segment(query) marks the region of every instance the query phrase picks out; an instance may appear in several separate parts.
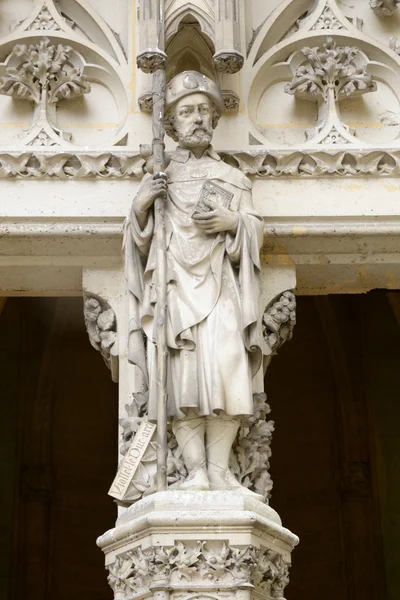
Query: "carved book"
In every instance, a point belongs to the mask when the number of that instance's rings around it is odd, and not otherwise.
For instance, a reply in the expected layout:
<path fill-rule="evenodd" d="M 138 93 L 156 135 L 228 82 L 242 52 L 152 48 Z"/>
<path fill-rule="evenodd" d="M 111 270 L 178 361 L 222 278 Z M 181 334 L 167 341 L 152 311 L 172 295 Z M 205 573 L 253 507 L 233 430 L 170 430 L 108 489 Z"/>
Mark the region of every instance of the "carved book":
<path fill-rule="evenodd" d="M 224 188 L 216 184 L 212 181 L 208 180 L 204 184 L 201 191 L 199 200 L 198 201 L 194 208 L 193 214 L 208 212 L 214 210 L 208 206 L 206 202 L 212 203 L 216 208 L 222 206 L 228 209 L 234 194 L 228 191 Z"/>

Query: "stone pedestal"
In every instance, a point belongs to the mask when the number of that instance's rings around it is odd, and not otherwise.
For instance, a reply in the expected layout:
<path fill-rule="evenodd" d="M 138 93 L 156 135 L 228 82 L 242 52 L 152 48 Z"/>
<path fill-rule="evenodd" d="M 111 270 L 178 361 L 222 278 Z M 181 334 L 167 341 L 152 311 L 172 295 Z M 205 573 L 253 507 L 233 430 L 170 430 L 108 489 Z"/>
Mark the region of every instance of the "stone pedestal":
<path fill-rule="evenodd" d="M 148 496 L 129 508 L 118 520 L 115 528 L 102 535 L 97 542 L 105 554 L 108 579 L 116 600 L 151 598 L 159 600 L 226 599 L 249 600 L 254 597 L 270 600 L 283 600 L 284 589 L 287 583 L 292 551 L 299 538 L 282 526 L 279 515 L 268 506 L 251 498 L 245 498 L 234 492 L 201 492 L 167 491 Z"/>

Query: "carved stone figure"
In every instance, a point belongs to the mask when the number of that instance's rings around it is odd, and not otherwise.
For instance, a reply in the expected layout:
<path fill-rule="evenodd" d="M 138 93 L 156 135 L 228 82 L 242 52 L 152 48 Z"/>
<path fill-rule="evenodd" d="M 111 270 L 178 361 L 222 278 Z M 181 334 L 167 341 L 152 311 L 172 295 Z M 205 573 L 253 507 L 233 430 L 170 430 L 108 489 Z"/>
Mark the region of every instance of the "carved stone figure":
<path fill-rule="evenodd" d="M 263 221 L 253 208 L 250 181 L 241 171 L 224 163 L 211 146 L 212 134 L 224 106 L 222 95 L 214 82 L 196 71 L 182 72 L 172 79 L 166 90 L 166 131 L 178 144 L 167 169 L 168 183 L 147 173 L 132 206 L 125 228 L 126 265 L 130 305 L 129 359 L 142 370 L 149 389 L 148 419 L 156 420 L 155 321 L 156 302 L 155 285 L 156 268 L 153 203 L 160 194 L 166 198 L 165 214 L 166 230 L 167 274 L 168 414 L 188 475 L 179 489 L 192 490 L 230 490 L 264 499 L 239 483 L 229 468 L 230 453 L 242 419 L 254 414 L 253 395 L 263 392 L 263 352 L 265 348 L 259 303 L 260 285 L 260 252 L 263 236 Z"/>

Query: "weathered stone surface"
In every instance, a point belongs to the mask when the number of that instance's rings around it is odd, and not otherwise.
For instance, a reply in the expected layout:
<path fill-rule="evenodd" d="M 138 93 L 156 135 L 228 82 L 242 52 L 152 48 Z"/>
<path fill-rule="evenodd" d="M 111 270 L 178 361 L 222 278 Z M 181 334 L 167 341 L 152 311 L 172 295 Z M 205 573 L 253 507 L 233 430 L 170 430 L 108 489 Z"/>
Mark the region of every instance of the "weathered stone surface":
<path fill-rule="evenodd" d="M 125 512 L 119 519 L 116 527 L 99 538 L 97 543 L 106 554 L 106 565 L 109 572 L 109 581 L 116 598 L 140 598 L 151 594 L 153 598 L 157 590 L 169 589 L 174 599 L 190 591 L 198 596 L 211 593 L 231 598 L 239 597 L 242 589 L 254 589 L 263 599 L 283 598 L 283 591 L 288 582 L 291 551 L 298 542 L 298 538 L 282 527 L 279 517 L 271 508 L 251 498 L 244 498 L 232 492 L 188 492 L 176 491 L 158 493 L 140 501 Z"/>

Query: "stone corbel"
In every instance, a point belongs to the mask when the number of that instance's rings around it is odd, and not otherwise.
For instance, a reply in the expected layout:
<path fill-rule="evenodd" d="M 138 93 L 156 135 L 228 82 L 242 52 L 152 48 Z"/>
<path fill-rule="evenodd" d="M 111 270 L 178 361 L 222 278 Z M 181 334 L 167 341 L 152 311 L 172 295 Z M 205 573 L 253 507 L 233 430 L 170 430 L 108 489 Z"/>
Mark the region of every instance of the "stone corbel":
<path fill-rule="evenodd" d="M 215 7 L 215 53 L 213 58 L 213 62 L 215 70 L 220 73 L 231 74 L 235 74 L 243 67 L 244 61 L 244 57 L 241 50 L 239 0 L 233 0 L 228 3 L 223 0 L 216 0 Z"/>
<path fill-rule="evenodd" d="M 105 300 L 93 294 L 84 294 L 84 319 L 90 342 L 93 348 L 100 352 L 107 366 L 111 371 L 112 380 L 118 383 L 118 373 L 119 369 L 118 360 L 117 328 L 115 312 Z"/>
<path fill-rule="evenodd" d="M 158 47 L 160 31 L 159 20 L 158 22 L 159 11 L 158 6 L 160 0 L 139 0 L 138 7 L 139 46 L 137 58 L 137 66 L 145 73 L 150 74 L 159 69 L 165 69 L 167 64 L 167 54 Z"/>
<path fill-rule="evenodd" d="M 284 343 L 292 338 L 293 333 L 296 322 L 296 299 L 294 293 L 296 286 L 296 272 L 294 266 L 287 266 L 283 267 L 264 265 L 262 269 L 262 282 L 263 332 L 266 348 L 266 352 L 264 362 L 264 373 L 265 373 L 273 358 Z"/>
<path fill-rule="evenodd" d="M 123 304 L 125 293 L 122 286 L 124 280 L 122 272 L 110 270 L 84 270 L 83 275 L 84 319 L 90 342 L 93 348 L 101 353 L 106 365 L 110 369 L 113 382 L 119 382 L 121 347 L 121 340 L 117 330 L 120 326 L 120 316 L 123 311 Z"/>

